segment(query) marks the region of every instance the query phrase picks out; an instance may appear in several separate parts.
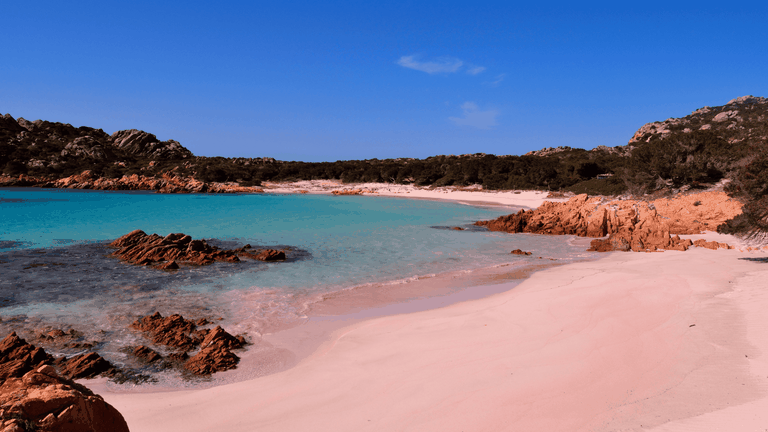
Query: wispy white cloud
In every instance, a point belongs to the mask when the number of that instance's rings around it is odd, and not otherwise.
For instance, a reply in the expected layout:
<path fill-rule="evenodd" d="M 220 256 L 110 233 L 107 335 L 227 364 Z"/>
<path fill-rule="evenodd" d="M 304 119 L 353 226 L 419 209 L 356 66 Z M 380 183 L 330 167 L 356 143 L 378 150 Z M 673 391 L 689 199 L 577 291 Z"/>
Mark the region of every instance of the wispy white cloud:
<path fill-rule="evenodd" d="M 476 103 L 468 101 L 461 105 L 463 113 L 463 117 L 449 117 L 449 120 L 460 126 L 468 126 L 483 129 L 489 129 L 497 124 L 496 122 L 496 118 L 499 114 L 497 110 L 491 110 L 481 111 Z"/>
<path fill-rule="evenodd" d="M 477 75 L 485 71 L 487 67 L 471 65 L 469 68 L 466 72 L 468 74 L 473 75 Z"/>
<path fill-rule="evenodd" d="M 492 81 L 484 83 L 486 84 L 494 87 L 501 83 L 505 78 L 506 74 L 503 73 L 498 75 L 497 75 Z"/>
<path fill-rule="evenodd" d="M 465 63 L 459 59 L 448 57 L 442 57 L 427 61 L 420 61 L 417 56 L 413 55 L 411 56 L 402 56 L 397 62 L 398 65 L 408 68 L 432 74 L 441 73 L 453 73 L 458 71 Z"/>

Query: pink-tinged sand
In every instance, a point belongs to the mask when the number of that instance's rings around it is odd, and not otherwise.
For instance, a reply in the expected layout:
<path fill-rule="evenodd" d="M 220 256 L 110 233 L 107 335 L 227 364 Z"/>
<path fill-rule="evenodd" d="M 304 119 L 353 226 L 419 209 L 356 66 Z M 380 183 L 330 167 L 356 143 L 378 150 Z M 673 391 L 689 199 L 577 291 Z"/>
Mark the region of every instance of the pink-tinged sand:
<path fill-rule="evenodd" d="M 371 319 L 337 331 L 319 350 L 293 368 L 277 374 L 210 389 L 161 393 L 113 393 L 101 388 L 96 390 L 122 413 L 133 431 L 641 431 L 762 431 L 768 427 L 768 301 L 768 264 L 738 259 L 766 255 L 696 248 L 687 252 L 641 253 L 612 253 L 599 260 L 552 268 L 538 273 L 508 292 L 428 311 Z"/>

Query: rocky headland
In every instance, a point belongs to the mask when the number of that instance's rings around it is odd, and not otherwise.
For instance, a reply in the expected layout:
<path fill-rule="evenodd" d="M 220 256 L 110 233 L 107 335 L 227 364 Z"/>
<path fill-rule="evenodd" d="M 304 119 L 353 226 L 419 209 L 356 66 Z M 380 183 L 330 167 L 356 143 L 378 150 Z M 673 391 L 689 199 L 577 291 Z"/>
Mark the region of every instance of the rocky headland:
<path fill-rule="evenodd" d="M 522 210 L 515 214 L 500 217 L 494 220 L 477 222 L 476 225 L 483 226 L 492 231 L 558 235 L 572 235 L 597 238 L 591 244 L 590 251 L 629 251 L 686 250 L 692 246 L 715 248 L 730 248 L 725 244 L 713 242 L 683 240 L 678 235 L 698 234 L 708 230 L 715 230 L 719 225 L 741 213 L 741 203 L 728 197 L 725 193 L 715 191 L 650 201 L 632 200 L 611 200 L 601 197 L 591 197 L 585 194 L 575 196 L 564 202 L 546 202 L 535 210 Z"/>
<path fill-rule="evenodd" d="M 53 357 L 40 348 L 30 344 L 18 337 L 15 333 L 11 333 L 0 342 L 0 427 L 3 432 L 45 431 L 56 432 L 93 432 L 112 431 L 119 432 L 128 431 L 127 425 L 121 414 L 114 408 L 87 388 L 70 380 L 77 377 L 68 367 L 59 365 L 59 371 L 53 366 L 56 362 Z"/>
<path fill-rule="evenodd" d="M 112 254 L 123 260 L 136 265 L 153 266 L 160 269 L 175 270 L 179 268 L 179 263 L 194 265 L 206 265 L 217 261 L 228 262 L 240 262 L 239 256 L 262 261 L 280 261 L 286 259 L 285 251 L 269 249 L 259 251 L 254 253 L 248 251 L 252 247 L 248 245 L 232 250 L 221 250 L 217 247 L 209 245 L 205 240 L 193 240 L 191 236 L 180 233 L 172 233 L 164 237 L 157 234 L 147 235 L 143 230 L 135 230 L 111 242 L 111 246 L 119 249 Z"/>

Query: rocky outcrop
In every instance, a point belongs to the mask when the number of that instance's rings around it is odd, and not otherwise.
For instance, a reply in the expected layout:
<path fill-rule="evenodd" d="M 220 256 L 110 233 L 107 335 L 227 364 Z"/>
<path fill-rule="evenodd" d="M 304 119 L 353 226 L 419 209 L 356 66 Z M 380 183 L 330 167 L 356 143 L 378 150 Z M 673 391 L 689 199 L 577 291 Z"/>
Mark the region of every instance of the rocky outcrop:
<path fill-rule="evenodd" d="M 207 375 L 219 371 L 235 368 L 239 361 L 239 357 L 229 350 L 241 348 L 245 345 L 245 339 L 241 337 L 235 337 L 225 331 L 219 326 L 214 329 L 209 331 L 200 345 L 200 351 L 189 359 L 184 365 L 185 369 L 199 375 Z"/>
<path fill-rule="evenodd" d="M 0 344 L 0 430 L 11 432 L 23 431 L 90 432 L 112 431 L 119 432 L 128 431 L 127 425 L 121 414 L 101 398 L 85 387 L 59 375 L 51 364 L 54 358 L 41 349 L 29 344 L 12 332 Z"/>
<path fill-rule="evenodd" d="M 178 263 L 194 265 L 206 265 L 217 261 L 230 262 L 240 262 L 240 256 L 262 261 L 281 261 L 286 259 L 286 253 L 282 250 L 266 249 L 249 253 L 250 245 L 232 250 L 221 250 L 214 246 L 210 246 L 205 240 L 194 240 L 189 236 L 182 233 L 169 234 L 163 237 L 156 234 L 148 235 L 143 230 L 136 230 L 114 241 L 109 245 L 119 249 L 112 254 L 130 263 L 138 265 L 153 266 L 158 269 L 171 270 L 179 269 Z"/>
<path fill-rule="evenodd" d="M 251 253 L 244 251 L 240 251 L 238 255 L 243 256 L 253 259 L 263 261 L 278 261 L 285 260 L 286 258 L 285 252 L 281 250 L 267 249 L 255 253 Z"/>
<path fill-rule="evenodd" d="M 693 241 L 693 245 L 698 247 L 702 247 L 714 250 L 721 248 L 726 249 L 734 249 L 734 247 L 727 244 L 714 241 L 708 241 L 701 239 Z"/>
<path fill-rule="evenodd" d="M 194 332 L 197 326 L 196 322 L 185 319 L 180 315 L 174 314 L 164 318 L 158 311 L 154 314 L 143 317 L 135 321 L 131 325 L 132 328 L 142 331 L 151 339 L 153 343 L 160 345 L 187 350 L 199 344 L 202 340 L 204 336 Z"/>
<path fill-rule="evenodd" d="M 699 130 L 709 130 L 724 134 L 729 142 L 739 142 L 755 138 L 764 140 L 766 136 L 760 136 L 761 131 L 764 135 L 764 128 L 760 125 L 765 123 L 764 112 L 768 104 L 768 98 L 749 96 L 743 96 L 731 100 L 726 105 L 715 107 L 705 107 L 695 110 L 688 116 L 681 118 L 670 118 L 663 121 L 647 123 L 637 130 L 629 142 L 629 146 L 650 141 L 655 138 L 664 139 L 678 133 L 686 134 Z"/>
<path fill-rule="evenodd" d="M 536 209 L 500 217 L 494 220 L 477 222 L 476 225 L 484 226 L 493 231 L 559 235 L 575 235 L 583 237 L 609 237 L 605 239 L 597 239 L 592 242 L 590 251 L 628 251 L 685 250 L 693 244 L 690 240 L 683 240 L 676 234 L 696 234 L 707 229 L 713 229 L 740 212 L 741 205 L 721 192 L 712 192 L 682 197 L 672 200 L 664 199 L 651 202 L 628 200 L 604 202 L 603 198 L 578 195 L 565 202 L 546 202 Z"/>
<path fill-rule="evenodd" d="M 48 354 L 43 349 L 27 343 L 24 339 L 21 339 L 14 331 L 0 342 L 0 380 L 16 377 L 21 377 L 26 373 L 46 364 L 52 364 L 54 358 Z"/>
<path fill-rule="evenodd" d="M 198 326 L 210 324 L 206 319 L 194 321 L 186 319 L 177 314 L 165 317 L 158 313 L 135 320 L 131 327 L 142 332 L 156 344 L 181 350 L 168 356 L 169 361 L 182 362 L 182 367 L 188 371 L 198 375 L 208 375 L 215 372 L 235 368 L 239 361 L 239 357 L 230 350 L 243 348 L 246 344 L 244 337 L 231 335 L 219 326 L 212 329 L 199 329 Z M 153 362 L 163 359 L 157 352 L 146 346 L 140 346 L 134 350 L 134 355 L 148 362 Z M 190 358 L 188 354 L 197 350 Z"/>
<path fill-rule="evenodd" d="M 59 358 L 54 363 L 58 368 L 61 374 L 66 377 L 72 379 L 84 379 L 93 378 L 103 375 L 113 375 L 116 371 L 114 366 L 95 352 L 91 352 L 78 355 L 68 358 Z"/>
<path fill-rule="evenodd" d="M 173 140 L 163 141 L 159 141 L 155 135 L 135 129 L 118 131 L 111 135 L 109 141 L 116 148 L 131 154 L 150 158 L 163 159 L 180 159 L 189 158 L 193 156 L 192 152 L 185 148 L 178 142 Z"/>
<path fill-rule="evenodd" d="M 520 249 L 516 249 L 511 251 L 511 254 L 516 255 L 521 255 L 525 256 L 532 255 L 532 252 L 529 252 L 523 251 Z"/>
<path fill-rule="evenodd" d="M 145 265 L 153 265 L 164 262 L 166 268 L 172 268 L 171 263 L 184 263 L 200 265 L 210 264 L 216 261 L 235 262 L 240 261 L 235 251 L 225 250 L 220 250 L 216 247 L 210 246 L 203 240 L 194 240 L 189 236 L 182 233 L 172 234 L 163 237 L 156 234 L 148 235 L 140 230 L 136 230 L 119 238 L 109 245 L 119 249 L 112 254 L 132 264 Z"/>
<path fill-rule="evenodd" d="M 95 352 L 86 353 L 67 358 L 63 357 L 56 358 L 46 353 L 44 349 L 30 344 L 13 332 L 0 343 L 0 379 L 11 377 L 18 377 L 44 364 L 55 365 L 63 376 L 72 379 L 79 379 L 92 378 L 102 375 L 113 375 L 116 371 L 115 367 Z"/>

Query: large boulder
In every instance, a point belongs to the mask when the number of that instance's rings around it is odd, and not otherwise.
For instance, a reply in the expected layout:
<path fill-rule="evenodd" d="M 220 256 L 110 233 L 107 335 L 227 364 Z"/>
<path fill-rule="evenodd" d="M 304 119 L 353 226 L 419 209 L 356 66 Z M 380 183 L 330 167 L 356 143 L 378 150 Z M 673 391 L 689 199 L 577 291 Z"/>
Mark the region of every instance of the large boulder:
<path fill-rule="evenodd" d="M 0 427 L 4 431 L 22 432 L 31 430 L 43 432 L 127 432 L 129 429 L 123 417 L 116 409 L 85 387 L 58 375 L 53 367 L 44 364 L 33 371 L 26 372 L 22 377 L 5 379 L 0 386 Z"/>
<path fill-rule="evenodd" d="M 127 425 L 121 414 L 100 397 L 85 387 L 59 374 L 51 364 L 57 362 L 42 349 L 28 343 L 13 332 L 0 341 L 0 429 L 4 432 L 21 432 L 30 430 L 56 432 L 93 432 L 112 431 L 119 432 L 128 431 Z M 71 363 L 71 367 L 99 364 L 106 361 L 94 353 L 87 355 L 79 356 Z M 67 374 L 77 378 L 78 373 Z"/>

